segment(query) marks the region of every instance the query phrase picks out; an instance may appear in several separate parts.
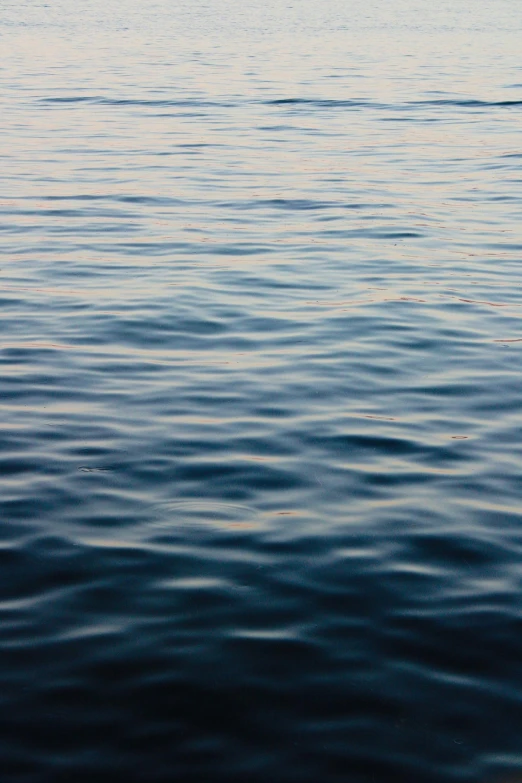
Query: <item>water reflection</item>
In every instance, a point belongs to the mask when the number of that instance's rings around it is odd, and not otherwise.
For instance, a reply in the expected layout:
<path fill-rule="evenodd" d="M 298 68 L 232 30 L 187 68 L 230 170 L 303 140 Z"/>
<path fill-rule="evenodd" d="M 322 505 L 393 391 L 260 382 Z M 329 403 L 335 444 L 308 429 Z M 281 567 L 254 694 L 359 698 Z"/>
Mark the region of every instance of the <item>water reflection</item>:
<path fill-rule="evenodd" d="M 521 607 L 520 283 L 520 28 L 510 0 L 491 5 L 418 0 L 241 4 L 231 0 L 202 4 L 86 1 L 80 9 L 63 0 L 48 7 L 31 1 L 2 7 L 0 254 L 2 322 L 0 472 L 3 520 L 0 529 L 1 770 L 7 782 L 80 781 L 346 783 L 510 781 L 520 775 Z"/>

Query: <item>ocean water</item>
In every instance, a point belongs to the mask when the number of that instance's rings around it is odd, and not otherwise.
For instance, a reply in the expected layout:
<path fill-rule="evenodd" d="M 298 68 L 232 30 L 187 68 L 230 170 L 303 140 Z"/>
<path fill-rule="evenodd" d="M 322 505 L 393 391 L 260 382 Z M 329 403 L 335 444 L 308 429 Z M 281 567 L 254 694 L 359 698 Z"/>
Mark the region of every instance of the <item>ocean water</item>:
<path fill-rule="evenodd" d="M 522 773 L 522 16 L 519 0 L 354 0 L 246 1 L 8 0 L 0 8 L 0 781 L 6 783 L 504 783 Z"/>

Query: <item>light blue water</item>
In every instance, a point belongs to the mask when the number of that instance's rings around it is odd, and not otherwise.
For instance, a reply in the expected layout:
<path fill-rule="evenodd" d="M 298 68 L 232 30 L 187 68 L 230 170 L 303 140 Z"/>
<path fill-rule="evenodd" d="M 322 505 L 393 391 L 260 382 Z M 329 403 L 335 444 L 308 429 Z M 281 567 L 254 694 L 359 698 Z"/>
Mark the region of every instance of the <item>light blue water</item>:
<path fill-rule="evenodd" d="M 433 783 L 504 780 L 522 769 L 522 366 L 522 174 L 522 16 L 519 2 L 346 1 L 154 3 L 57 0 L 52 3 L 3 3 L 0 12 L 0 414 L 0 679 L 0 778 L 3 783 L 107 782 L 166 783 Z"/>

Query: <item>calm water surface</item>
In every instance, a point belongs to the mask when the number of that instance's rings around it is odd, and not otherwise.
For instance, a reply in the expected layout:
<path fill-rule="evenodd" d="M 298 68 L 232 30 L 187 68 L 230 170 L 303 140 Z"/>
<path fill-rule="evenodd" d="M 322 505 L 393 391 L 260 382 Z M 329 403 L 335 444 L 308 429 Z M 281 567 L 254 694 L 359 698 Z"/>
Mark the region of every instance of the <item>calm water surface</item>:
<path fill-rule="evenodd" d="M 0 11 L 0 359 L 0 619 L 0 778 L 3 783 L 395 783 L 503 782 L 522 770 L 522 133 L 522 15 L 519 0 L 397 0 L 204 1 L 70 0 L 3 2 Z"/>

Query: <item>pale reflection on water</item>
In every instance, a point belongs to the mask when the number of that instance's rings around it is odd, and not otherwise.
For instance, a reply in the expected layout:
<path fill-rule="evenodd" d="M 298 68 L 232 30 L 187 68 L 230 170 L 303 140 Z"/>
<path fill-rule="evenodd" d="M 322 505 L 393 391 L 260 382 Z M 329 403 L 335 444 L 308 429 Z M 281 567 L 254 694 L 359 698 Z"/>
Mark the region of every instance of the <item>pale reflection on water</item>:
<path fill-rule="evenodd" d="M 521 591 L 522 523 L 520 210 L 521 22 L 517 1 L 344 0 L 157 2 L 131 0 L 37 3 L 8 1 L 0 8 L 0 306 L 0 506 L 0 766 L 2 783 L 201 783 L 483 783 L 515 783 L 522 767 Z"/>

